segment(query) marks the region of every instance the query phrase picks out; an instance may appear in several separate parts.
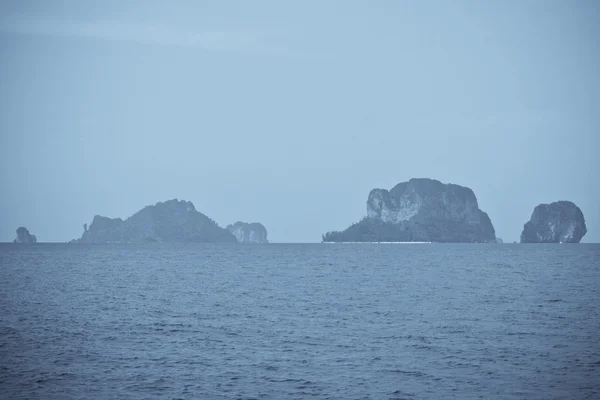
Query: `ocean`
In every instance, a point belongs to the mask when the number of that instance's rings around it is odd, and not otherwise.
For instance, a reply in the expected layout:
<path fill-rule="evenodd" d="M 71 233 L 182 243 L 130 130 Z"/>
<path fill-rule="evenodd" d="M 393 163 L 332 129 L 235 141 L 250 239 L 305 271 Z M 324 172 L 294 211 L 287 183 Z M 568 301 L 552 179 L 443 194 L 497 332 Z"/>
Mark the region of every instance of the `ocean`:
<path fill-rule="evenodd" d="M 600 245 L 388 244 L 154 244 L 74 245 L 62 244 L 0 245 L 0 399 L 507 399 L 600 399 Z"/>

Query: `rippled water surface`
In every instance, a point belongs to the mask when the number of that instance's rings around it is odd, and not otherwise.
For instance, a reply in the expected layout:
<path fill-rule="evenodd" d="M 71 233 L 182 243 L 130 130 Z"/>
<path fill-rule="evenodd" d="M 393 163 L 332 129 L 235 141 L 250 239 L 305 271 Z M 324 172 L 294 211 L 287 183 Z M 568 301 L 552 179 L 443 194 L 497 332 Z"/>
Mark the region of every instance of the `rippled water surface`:
<path fill-rule="evenodd" d="M 387 244 L 255 245 L 152 244 L 144 245 L 40 245 L 0 245 L 0 398 L 66 399 L 70 398 L 261 399 L 371 399 L 510 398 L 543 399 L 600 398 L 600 245 L 399 245 Z"/>

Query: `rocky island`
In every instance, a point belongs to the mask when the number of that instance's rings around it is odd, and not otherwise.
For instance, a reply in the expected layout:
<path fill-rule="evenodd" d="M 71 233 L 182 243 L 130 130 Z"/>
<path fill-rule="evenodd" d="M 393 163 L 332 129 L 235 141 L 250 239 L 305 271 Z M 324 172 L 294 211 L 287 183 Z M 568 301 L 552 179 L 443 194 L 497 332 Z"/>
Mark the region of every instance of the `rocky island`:
<path fill-rule="evenodd" d="M 31 234 L 30 233 L 25 227 L 19 227 L 16 231 L 17 237 L 18 238 L 14 239 L 13 243 L 18 244 L 32 244 L 37 243 L 37 239 L 35 235 Z"/>
<path fill-rule="evenodd" d="M 247 223 L 238 221 L 238 222 L 229 225 L 225 228 L 234 235 L 239 243 L 268 243 L 267 234 L 267 230 L 262 224 L 258 223 Z"/>
<path fill-rule="evenodd" d="M 400 183 L 390 190 L 374 189 L 370 192 L 367 202 L 367 217 L 343 231 L 328 232 L 323 237 L 323 242 L 419 242 L 496 243 L 495 230 L 488 215 L 479 209 L 477 199 L 473 191 L 469 188 L 453 184 L 445 184 L 433 179 L 419 178 Z"/>
<path fill-rule="evenodd" d="M 191 202 L 174 199 L 145 207 L 125 220 L 118 218 L 109 218 L 96 215 L 89 227 L 85 223 L 82 238 L 71 241 L 75 243 L 126 243 L 161 242 L 237 242 L 236 237 L 227 230 L 218 226 L 218 224 L 205 215 L 197 211 Z"/>
<path fill-rule="evenodd" d="M 535 208 L 529 221 L 524 226 L 520 239 L 521 243 L 579 243 L 583 236 L 587 233 L 587 229 L 582 211 L 573 203 L 569 201 L 560 201 L 547 204 L 540 204 Z"/>

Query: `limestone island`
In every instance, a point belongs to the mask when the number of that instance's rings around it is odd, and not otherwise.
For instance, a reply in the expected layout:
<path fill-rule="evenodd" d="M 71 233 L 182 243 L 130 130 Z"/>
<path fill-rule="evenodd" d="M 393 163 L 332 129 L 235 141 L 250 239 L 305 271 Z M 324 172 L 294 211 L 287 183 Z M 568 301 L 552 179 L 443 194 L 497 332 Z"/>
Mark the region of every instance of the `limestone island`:
<path fill-rule="evenodd" d="M 246 243 L 259 244 L 268 243 L 267 234 L 267 230 L 262 224 L 258 223 L 247 223 L 238 221 L 238 222 L 229 225 L 225 228 L 234 235 L 239 243 Z"/>
<path fill-rule="evenodd" d="M 80 239 L 73 240 L 72 243 L 128 243 L 163 242 L 237 242 L 236 237 L 229 231 L 221 227 L 211 219 L 197 210 L 191 202 L 174 199 L 145 207 L 125 220 L 118 218 L 109 218 L 97 215 L 93 219 L 91 225 L 84 224 L 84 232 Z"/>
<path fill-rule="evenodd" d="M 369 194 L 367 202 L 367 216 L 343 231 L 329 232 L 323 235 L 323 242 L 430 242 L 453 243 L 496 243 L 495 231 L 490 219 L 486 213 L 479 209 L 477 199 L 473 191 L 469 188 L 453 184 L 444 184 L 436 180 L 424 178 L 419 178 L 400 183 L 390 190 L 380 189 L 373 189 Z"/>
<path fill-rule="evenodd" d="M 18 244 L 32 244 L 37 243 L 37 239 L 35 235 L 31 234 L 30 233 L 25 227 L 19 227 L 16 231 L 17 237 L 18 238 L 14 239 L 13 243 Z"/>
<path fill-rule="evenodd" d="M 524 226 L 520 239 L 521 243 L 579 243 L 587 231 L 583 214 L 580 208 L 570 201 L 560 201 L 547 204 L 540 204 L 535 208 L 529 221 Z"/>

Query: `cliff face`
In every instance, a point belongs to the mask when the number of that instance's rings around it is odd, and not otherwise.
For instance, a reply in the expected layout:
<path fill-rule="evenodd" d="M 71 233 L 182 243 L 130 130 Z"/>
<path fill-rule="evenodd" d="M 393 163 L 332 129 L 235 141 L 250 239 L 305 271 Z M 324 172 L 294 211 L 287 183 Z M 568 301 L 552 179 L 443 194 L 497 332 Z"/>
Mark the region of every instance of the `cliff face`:
<path fill-rule="evenodd" d="M 86 243 L 111 243 L 170 242 L 236 242 L 236 238 L 228 231 L 220 227 L 213 221 L 205 215 L 197 211 L 191 202 L 179 201 L 175 199 L 155 204 L 144 208 L 125 220 L 118 218 L 113 219 L 96 215 L 88 229 L 84 224 L 84 232 L 82 236 L 77 242 Z"/>
<path fill-rule="evenodd" d="M 415 241 L 438 242 L 495 242 L 495 231 L 488 215 L 479 209 L 476 197 L 471 189 L 453 184 L 444 184 L 436 180 L 428 179 L 412 179 L 407 182 L 400 183 L 390 190 L 374 189 L 370 192 L 367 202 L 367 217 L 341 232 L 329 232 L 323 236 L 323 240 L 336 242 L 345 241 Z"/>
<path fill-rule="evenodd" d="M 521 243 L 579 243 L 587 231 L 583 214 L 579 207 L 569 201 L 560 201 L 548 204 L 541 204 L 535 207 L 530 220 L 525 224 L 521 236 Z"/>
<path fill-rule="evenodd" d="M 123 241 L 123 236 L 124 224 L 121 218 L 112 219 L 107 217 L 96 215 L 93 220 L 89 228 L 85 230 L 80 241 L 90 243 L 117 243 Z"/>
<path fill-rule="evenodd" d="M 28 230 L 24 227 L 20 227 L 16 230 L 17 238 L 12 242 L 22 244 L 32 244 L 37 242 L 37 239 L 35 235 L 30 234 Z"/>
<path fill-rule="evenodd" d="M 267 234 L 267 230 L 262 224 L 258 223 L 247 223 L 239 221 L 235 223 L 226 227 L 226 229 L 234 235 L 239 243 L 268 243 Z"/>

